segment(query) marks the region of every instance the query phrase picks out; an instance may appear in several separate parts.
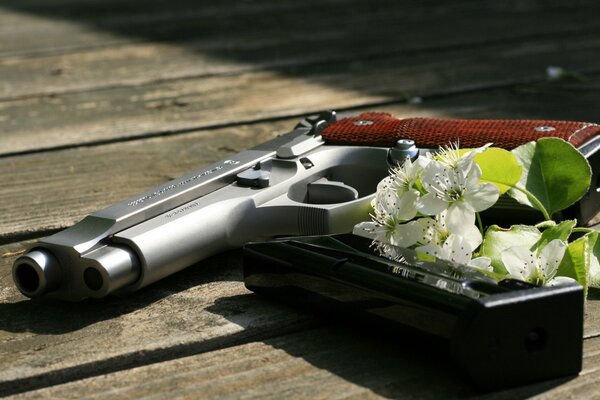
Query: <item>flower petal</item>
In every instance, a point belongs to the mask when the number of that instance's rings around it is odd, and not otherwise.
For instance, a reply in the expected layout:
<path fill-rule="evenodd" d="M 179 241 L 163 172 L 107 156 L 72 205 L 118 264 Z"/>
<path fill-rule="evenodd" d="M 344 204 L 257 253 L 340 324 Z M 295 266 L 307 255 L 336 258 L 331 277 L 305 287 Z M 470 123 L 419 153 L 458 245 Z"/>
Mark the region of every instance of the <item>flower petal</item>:
<path fill-rule="evenodd" d="M 401 224 L 397 225 L 391 237 L 391 244 L 396 246 L 403 247 L 408 247 L 414 245 L 419 240 L 423 237 L 423 228 L 421 224 L 416 221 L 412 221 L 405 224 Z"/>
<path fill-rule="evenodd" d="M 547 280 L 551 280 L 556 274 L 559 265 L 562 260 L 567 247 L 565 243 L 559 239 L 554 239 L 547 244 L 542 250 L 539 257 L 540 265 L 541 270 Z"/>
<path fill-rule="evenodd" d="M 433 193 L 427 193 L 426 195 L 421 197 L 417 204 L 417 210 L 425 215 L 435 215 L 445 210 L 448 206 L 447 202 L 439 198 Z"/>
<path fill-rule="evenodd" d="M 523 246 L 515 246 L 507 249 L 500 255 L 504 266 L 511 276 L 524 280 L 528 280 L 535 275 L 537 264 L 537 260 L 534 254 L 527 248 Z"/>
<path fill-rule="evenodd" d="M 440 246 L 432 243 L 431 243 L 424 246 L 417 247 L 415 250 L 418 252 L 425 253 L 436 257 L 437 258 L 445 260 L 449 260 L 449 256 L 447 251 Z"/>
<path fill-rule="evenodd" d="M 449 254 L 449 259 L 454 262 L 459 263 L 457 264 L 467 265 L 471 259 L 472 253 L 468 248 L 462 237 L 455 235 L 450 235 L 446 240 L 443 246 Z"/>
<path fill-rule="evenodd" d="M 392 190 L 386 189 L 377 192 L 375 198 L 374 211 L 379 220 L 393 219 L 396 213 L 400 200 L 396 192 Z"/>
<path fill-rule="evenodd" d="M 432 242 L 434 242 L 437 236 L 437 228 L 438 224 L 436 220 L 432 218 L 426 217 L 424 218 L 420 218 L 415 221 L 419 224 L 422 230 L 422 237 L 418 239 L 417 243 L 426 244 Z M 442 243 L 436 243 L 441 244 Z"/>
<path fill-rule="evenodd" d="M 419 157 L 415 162 L 412 162 L 409 157 L 406 162 L 403 164 L 402 168 L 405 173 L 409 177 L 416 179 L 425 165 L 420 159 L 424 159 L 427 160 L 423 157 Z"/>
<path fill-rule="evenodd" d="M 420 194 L 417 190 L 409 190 L 402 195 L 398 200 L 394 212 L 393 218 L 397 221 L 407 221 L 412 219 L 416 216 L 417 210 L 417 202 L 419 198 Z"/>
<path fill-rule="evenodd" d="M 421 176 L 421 182 L 423 186 L 427 191 L 431 191 L 432 188 L 435 188 L 439 190 L 444 190 L 445 186 L 440 186 L 441 182 L 439 178 L 440 176 L 447 177 L 450 167 L 447 166 L 438 161 L 432 160 L 428 164 L 424 169 L 423 173 Z"/>
<path fill-rule="evenodd" d="M 467 163 L 461 163 L 460 165 L 461 169 L 460 170 L 463 175 L 463 179 L 467 187 L 472 187 L 479 184 L 482 174 L 481 168 L 474 161 L 470 161 Z"/>
<path fill-rule="evenodd" d="M 381 225 L 373 222 L 362 222 L 355 225 L 352 232 L 355 235 L 371 239 L 376 239 L 378 236 L 377 232 L 381 227 Z"/>
<path fill-rule="evenodd" d="M 431 160 L 432 159 L 422 155 L 419 155 L 419 156 L 413 165 L 413 166 L 418 165 L 419 171 L 423 169 L 428 165 Z"/>
<path fill-rule="evenodd" d="M 488 149 L 493 143 L 490 142 L 480 147 L 476 148 L 473 149 L 464 154 L 462 157 L 464 159 L 472 160 L 476 155 L 481 153 Z"/>
<path fill-rule="evenodd" d="M 475 213 L 468 203 L 460 201 L 457 201 L 450 206 L 447 211 L 446 220 L 446 224 L 448 231 L 453 232 L 463 232 L 466 226 L 474 225 L 475 221 Z"/>
<path fill-rule="evenodd" d="M 380 181 L 377 186 L 377 192 L 382 192 L 380 191 L 388 190 L 392 187 L 393 179 L 391 176 L 387 176 Z"/>
<path fill-rule="evenodd" d="M 463 238 L 465 244 L 469 249 L 472 253 L 482 242 L 482 235 L 478 228 L 473 224 L 469 225 L 467 224 L 463 224 L 460 230 L 452 232 L 453 233 L 459 235 Z"/>
<path fill-rule="evenodd" d="M 560 286 L 570 284 L 576 282 L 574 283 L 578 282 L 574 279 L 569 277 L 563 276 L 557 276 L 552 279 L 546 283 L 546 286 Z"/>
<path fill-rule="evenodd" d="M 498 188 L 494 185 L 490 183 L 484 183 L 474 186 L 470 187 L 468 191 L 464 195 L 465 201 L 469 203 L 473 208 L 476 212 L 482 211 L 490 207 L 495 204 L 499 197 L 499 192 Z"/>
<path fill-rule="evenodd" d="M 493 271 L 493 267 L 491 265 L 491 258 L 487 257 L 476 257 L 478 258 L 473 258 L 468 264 L 469 266 L 492 272 Z"/>

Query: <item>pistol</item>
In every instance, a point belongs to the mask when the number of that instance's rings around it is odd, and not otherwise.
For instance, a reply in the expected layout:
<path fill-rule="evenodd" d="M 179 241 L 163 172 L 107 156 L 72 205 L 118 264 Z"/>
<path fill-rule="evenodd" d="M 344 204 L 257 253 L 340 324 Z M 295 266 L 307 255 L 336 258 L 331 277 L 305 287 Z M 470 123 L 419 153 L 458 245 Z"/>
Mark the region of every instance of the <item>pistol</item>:
<path fill-rule="evenodd" d="M 582 122 L 520 120 L 454 120 L 423 118 L 398 119 L 387 113 L 337 114 L 332 111 L 325 111 L 303 119 L 288 133 L 188 174 L 87 216 L 75 225 L 35 243 L 13 264 L 12 275 L 17 288 L 26 296 L 33 298 L 44 296 L 74 301 L 90 297 L 99 298 L 111 293 L 124 294 L 139 289 L 217 253 L 254 241 L 289 235 L 317 235 L 350 232 L 355 224 L 369 218 L 370 203 L 379 181 L 386 176 L 391 165 L 398 165 L 408 157 L 416 158 L 420 152 L 459 140 L 461 147 L 477 147 L 492 141 L 497 146 L 509 149 L 540 137 L 555 136 L 569 141 L 594 163 L 596 174 L 600 154 L 599 125 Z M 580 221 L 595 215 L 600 196 L 595 187 L 575 208 Z"/>

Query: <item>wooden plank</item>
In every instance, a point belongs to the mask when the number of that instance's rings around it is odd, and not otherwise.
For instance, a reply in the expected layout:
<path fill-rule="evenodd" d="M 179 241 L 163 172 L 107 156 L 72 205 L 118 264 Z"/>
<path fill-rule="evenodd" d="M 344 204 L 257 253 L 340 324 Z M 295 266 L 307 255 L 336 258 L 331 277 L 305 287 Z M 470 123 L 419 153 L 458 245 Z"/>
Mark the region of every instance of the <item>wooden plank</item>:
<path fill-rule="evenodd" d="M 0 158 L 0 182 L 4 183 L 0 195 L 0 243 L 42 234 L 71 225 L 86 215 L 195 169 L 257 144 L 289 130 L 298 119 L 289 119 L 278 122 L 260 123 L 129 142 L 4 158 Z M 425 98 L 422 104 L 404 104 L 373 108 L 391 112 L 401 117 L 421 116 L 463 118 L 510 118 L 594 120 L 597 116 L 594 105 L 600 101 L 597 88 L 600 76 L 590 74 L 588 82 L 548 82 L 532 85 L 522 85 L 512 89 L 502 89 L 436 98 Z"/>
<path fill-rule="evenodd" d="M 267 302 L 249 293 L 241 283 L 240 252 L 231 252 L 213 258 L 125 298 L 109 298 L 99 301 L 85 301 L 78 303 L 27 300 L 8 284 L 13 257 L 0 257 L 0 365 L 0 395 L 37 388 L 167 359 L 171 359 L 216 349 L 305 328 L 314 319 L 292 309 Z M 22 243 L 0 247 L 0 254 L 13 253 L 22 248 Z"/>
<path fill-rule="evenodd" d="M 525 81 L 545 79 L 547 66 L 559 59 L 566 69 L 600 69 L 599 55 L 600 39 L 582 37 L 577 39 L 528 42 L 517 45 L 490 46 L 483 50 L 467 50 L 362 61 L 357 63 L 312 66 L 301 70 L 257 71 L 231 76 L 219 76 L 167 82 L 130 88 L 119 88 L 91 93 L 75 93 L 0 102 L 0 119 L 4 121 L 3 140 L 0 144 L 0 155 L 11 153 L 160 135 L 196 129 L 300 114 L 319 109 L 355 107 L 399 101 L 411 95 L 446 94 L 514 84 Z"/>
<path fill-rule="evenodd" d="M 445 48 L 486 46 L 493 42 L 519 42 L 531 37 L 565 38 L 582 31 L 589 36 L 595 27 L 593 20 L 585 17 L 598 12 L 592 7 L 534 7 L 524 12 L 521 8 L 487 7 L 480 9 L 479 3 L 468 5 L 478 11 L 479 18 L 472 18 L 471 9 L 450 4 L 443 4 L 425 8 L 403 3 L 381 4 L 377 8 L 360 1 L 334 5 L 337 11 L 324 9 L 315 14 L 314 9 L 325 7 L 311 3 L 283 3 L 276 7 L 258 3 L 245 3 L 232 7 L 186 9 L 148 15 L 133 15 L 129 19 L 118 13 L 115 18 L 124 26 L 116 27 L 107 22 L 98 22 L 88 9 L 83 19 L 93 18 L 84 25 L 76 14 L 47 21 L 38 16 L 20 16 L 35 21 L 17 21 L 3 29 L 5 36 L 18 35 L 19 40 L 4 40 L 5 44 L 18 43 L 20 53 L 26 51 L 28 44 L 39 46 L 45 40 L 54 40 L 57 55 L 47 54 L 49 46 L 42 46 L 44 56 L 20 55 L 3 55 L 0 46 L 0 75 L 4 78 L 0 88 L 0 98 L 13 98 L 143 84 L 159 81 L 271 68 L 389 56 L 390 54 L 438 51 Z M 89 42 L 89 47 L 76 52 L 68 51 L 82 41 Z M 311 35 L 305 33 L 307 20 L 311 21 Z M 52 26 L 57 31 L 55 39 L 47 33 Z M 531 23 L 532 15 L 544 24 Z M 354 10 L 340 15 L 339 8 Z M 165 30 L 174 37 L 164 38 Z M 69 17 L 75 20 L 71 23 L 63 19 Z M 88 37 L 98 31 L 96 39 Z M 575 30 L 572 20 L 579 21 Z M 226 18 L 228 27 L 222 26 Z M 173 18 L 173 12 L 181 18 Z M 379 29 L 371 29 L 375 23 Z M 489 33 L 482 36 L 481 30 Z"/>
<path fill-rule="evenodd" d="M 179 0 L 165 8 L 164 3 L 156 1 L 145 2 L 143 9 L 133 2 L 81 2 L 59 3 L 3 2 L 0 14 L 0 33 L 5 39 L 0 44 L 0 57 L 31 57 L 78 52 L 129 43 L 153 41 L 168 42 L 208 51 L 215 56 L 237 60 L 274 54 L 269 48 L 305 54 L 317 50 L 336 50 L 335 42 L 347 48 L 350 44 L 360 44 L 353 49 L 364 51 L 363 44 L 369 44 L 370 50 L 389 51 L 463 44 L 472 44 L 535 35 L 553 34 L 558 37 L 578 30 L 594 28 L 593 22 L 584 16 L 595 13 L 597 5 L 592 1 L 538 3 L 534 1 L 502 2 L 461 1 L 452 3 L 405 1 L 401 4 L 392 1 L 380 2 L 376 6 L 355 0 L 346 0 L 323 3 L 315 1 L 243 2 L 228 1 L 215 5 Z M 472 33 L 486 31 L 486 37 Z"/>
<path fill-rule="evenodd" d="M 448 399 L 481 398 L 492 400 L 522 398 L 538 395 L 546 399 L 563 399 L 575 395 L 594 395 L 594 383 L 600 381 L 600 370 L 596 367 L 600 359 L 600 337 L 585 341 L 584 371 L 576 378 L 559 379 L 486 394 L 476 391 L 457 372 L 452 362 L 439 353 L 435 354 L 422 344 L 409 346 L 389 340 L 378 340 L 372 336 L 363 335 L 340 328 L 314 329 L 313 330 L 211 352 L 74 382 L 16 396 L 15 399 L 36 398 L 87 398 L 96 399 L 115 398 L 132 399 L 141 397 L 170 398 L 293 398 L 327 399 L 336 398 L 391 398 Z"/>

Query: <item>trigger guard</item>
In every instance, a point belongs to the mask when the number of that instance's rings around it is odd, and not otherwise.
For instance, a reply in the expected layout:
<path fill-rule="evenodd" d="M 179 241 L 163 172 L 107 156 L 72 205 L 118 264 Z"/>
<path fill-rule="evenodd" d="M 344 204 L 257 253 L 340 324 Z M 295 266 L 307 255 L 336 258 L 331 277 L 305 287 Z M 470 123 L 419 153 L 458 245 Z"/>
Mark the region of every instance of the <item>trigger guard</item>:
<path fill-rule="evenodd" d="M 322 178 L 307 185 L 307 192 L 306 203 L 311 204 L 329 204 L 342 203 L 358 199 L 359 195 L 358 191 L 352 187 L 338 181 L 331 181 L 326 178 Z"/>

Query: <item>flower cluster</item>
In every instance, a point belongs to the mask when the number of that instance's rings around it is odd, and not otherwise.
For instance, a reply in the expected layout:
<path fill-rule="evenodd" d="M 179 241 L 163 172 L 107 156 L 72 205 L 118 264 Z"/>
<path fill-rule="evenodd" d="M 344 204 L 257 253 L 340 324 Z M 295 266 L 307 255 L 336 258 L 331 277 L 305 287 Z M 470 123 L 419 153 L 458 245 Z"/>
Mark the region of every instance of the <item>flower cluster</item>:
<path fill-rule="evenodd" d="M 419 156 L 416 160 L 406 159 L 402 165 L 391 170 L 389 175 L 378 184 L 377 191 L 372 203 L 371 221 L 363 222 L 355 226 L 354 233 L 371 239 L 381 255 L 396 260 L 402 259 L 401 248 L 410 248 L 440 259 L 490 272 L 495 271 L 491 257 L 479 255 L 483 240 L 483 228 L 478 220 L 478 213 L 494 205 L 500 196 L 500 190 L 496 184 L 482 180 L 482 170 L 474 158 L 488 150 L 490 144 L 468 151 L 461 151 L 456 144 L 443 148 L 434 155 Z M 535 248 L 524 246 L 507 246 L 496 259 L 504 266 L 505 276 L 541 285 L 557 285 L 574 279 L 556 275 L 568 245 L 563 240 L 555 239 Z"/>
<path fill-rule="evenodd" d="M 372 238 L 374 243 L 382 254 L 393 259 L 398 257 L 393 247 L 412 247 L 419 251 L 445 260 L 489 270 L 491 259 L 484 257 L 473 258 L 473 253 L 482 242 L 482 234 L 475 225 L 477 212 L 483 211 L 493 205 L 499 197 L 498 187 L 490 183 L 481 182 L 482 171 L 473 159 L 475 155 L 484 151 L 489 144 L 461 155 L 456 145 L 441 150 L 435 157 L 431 155 L 419 156 L 414 162 L 407 158 L 403 165 L 390 171 L 390 175 L 379 183 L 376 195 L 372 202 L 373 212 L 371 221 L 358 224 L 355 228 L 355 233 Z"/>

